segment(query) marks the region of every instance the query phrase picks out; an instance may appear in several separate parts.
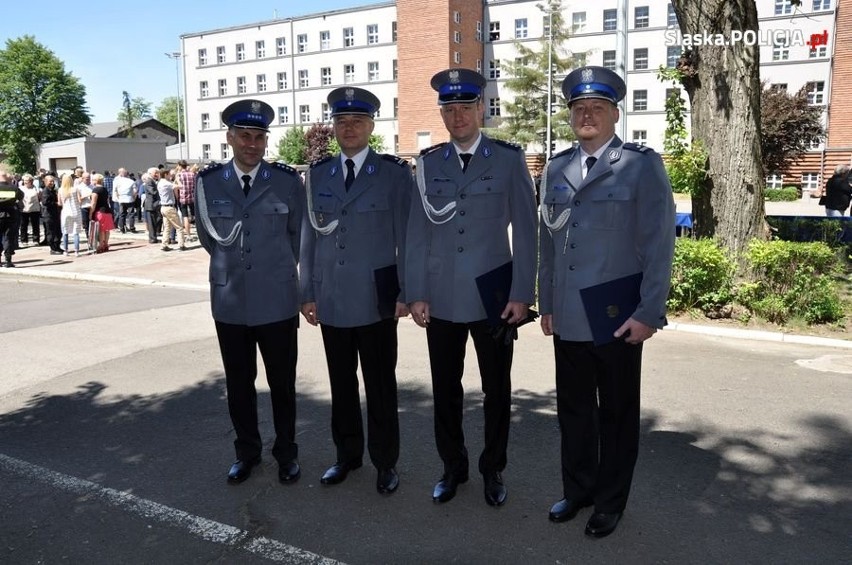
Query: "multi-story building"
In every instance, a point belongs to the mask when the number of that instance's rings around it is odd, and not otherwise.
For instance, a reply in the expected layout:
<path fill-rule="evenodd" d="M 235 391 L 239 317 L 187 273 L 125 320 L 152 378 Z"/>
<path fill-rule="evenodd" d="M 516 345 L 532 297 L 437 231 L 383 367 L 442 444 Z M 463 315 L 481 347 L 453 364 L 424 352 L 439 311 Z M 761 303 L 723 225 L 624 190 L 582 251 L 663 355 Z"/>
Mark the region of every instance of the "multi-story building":
<path fill-rule="evenodd" d="M 428 80 L 434 73 L 453 66 L 477 69 L 489 80 L 484 97 L 484 127 L 497 125 L 514 93 L 506 87 L 506 62 L 517 58 L 517 41 L 535 50 L 545 49 L 551 3 L 528 0 L 400 0 L 182 35 L 188 152 L 196 160 L 222 160 L 230 157 L 219 115 L 224 106 L 241 97 L 262 98 L 276 110 L 276 120 L 271 127 L 269 156 L 276 154 L 278 140 L 291 128 L 330 120 L 325 96 L 333 89 L 347 84 L 371 89 L 382 102 L 374 131 L 385 139 L 385 150 L 410 157 L 425 147 L 447 139 Z M 817 188 L 828 170 L 852 156 L 852 98 L 848 94 L 852 70 L 852 0 L 809 0 L 796 7 L 790 0 L 757 0 L 761 32 L 734 39 L 759 42 L 762 80 L 792 92 L 807 88 L 810 103 L 821 106 L 829 134 L 825 140 L 815 140 L 808 155 L 799 163 L 769 176 L 769 185 L 800 184 L 806 190 Z M 626 11 L 626 49 L 616 53 L 618 0 L 603 0 L 595 5 L 564 0 L 558 10 L 573 34 L 564 47 L 589 63 L 615 69 L 624 75 L 629 90 L 623 104 L 621 133 L 626 140 L 662 148 L 665 125 L 665 98 L 674 85 L 657 80 L 659 66 L 673 66 L 690 39 L 681 36 L 671 3 L 665 0 L 629 0 Z M 526 149 L 533 154 L 544 153 L 544 147 L 534 144 Z M 566 143 L 557 142 L 556 151 Z"/>

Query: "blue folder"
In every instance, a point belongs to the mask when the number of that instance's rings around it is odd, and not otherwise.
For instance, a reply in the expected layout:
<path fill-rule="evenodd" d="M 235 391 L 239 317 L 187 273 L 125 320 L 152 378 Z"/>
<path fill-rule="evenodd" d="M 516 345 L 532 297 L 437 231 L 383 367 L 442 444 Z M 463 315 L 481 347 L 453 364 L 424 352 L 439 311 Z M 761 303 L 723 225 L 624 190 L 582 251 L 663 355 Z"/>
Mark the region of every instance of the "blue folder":
<path fill-rule="evenodd" d="M 642 272 L 612 280 L 580 290 L 580 295 L 592 333 L 594 345 L 604 345 L 615 340 L 614 333 L 635 311 L 641 300 L 640 290 L 642 279 Z"/>

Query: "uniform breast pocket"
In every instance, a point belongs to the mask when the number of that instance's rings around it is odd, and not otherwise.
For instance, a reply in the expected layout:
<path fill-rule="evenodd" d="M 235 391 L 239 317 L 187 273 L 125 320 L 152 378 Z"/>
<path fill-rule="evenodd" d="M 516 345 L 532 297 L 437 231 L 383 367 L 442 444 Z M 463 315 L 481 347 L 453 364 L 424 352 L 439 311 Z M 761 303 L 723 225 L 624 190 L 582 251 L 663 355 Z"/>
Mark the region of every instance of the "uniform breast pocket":
<path fill-rule="evenodd" d="M 383 226 L 387 226 L 389 222 L 386 212 L 390 209 L 389 200 L 387 194 L 379 194 L 371 195 L 365 194 L 358 198 L 355 203 L 355 209 L 357 213 L 359 230 L 363 232 L 372 232 L 380 230 Z"/>
<path fill-rule="evenodd" d="M 473 217 L 485 219 L 501 217 L 506 209 L 505 194 L 502 186 L 495 184 L 479 182 L 469 188 L 467 191 Z"/>
<path fill-rule="evenodd" d="M 425 195 L 429 204 L 437 210 L 440 210 L 455 200 L 457 189 L 456 184 L 450 181 L 432 181 L 426 185 Z"/>
<path fill-rule="evenodd" d="M 316 221 L 318 227 L 325 227 L 336 218 L 338 200 L 331 194 L 320 194 L 314 193 L 311 205 L 311 210 Z"/>
<path fill-rule="evenodd" d="M 215 200 L 208 208 L 208 215 L 213 226 L 221 237 L 227 237 L 234 224 L 235 209 L 233 203 L 217 203 Z"/>
<path fill-rule="evenodd" d="M 629 225 L 633 211 L 631 191 L 626 187 L 612 186 L 614 187 L 602 187 L 591 196 L 592 211 L 591 226 L 594 229 L 617 230 L 625 229 Z"/>
<path fill-rule="evenodd" d="M 266 230 L 271 233 L 280 233 L 286 230 L 288 216 L 289 214 L 289 206 L 284 202 L 272 202 L 264 204 L 261 208 L 260 213 L 263 219 Z"/>

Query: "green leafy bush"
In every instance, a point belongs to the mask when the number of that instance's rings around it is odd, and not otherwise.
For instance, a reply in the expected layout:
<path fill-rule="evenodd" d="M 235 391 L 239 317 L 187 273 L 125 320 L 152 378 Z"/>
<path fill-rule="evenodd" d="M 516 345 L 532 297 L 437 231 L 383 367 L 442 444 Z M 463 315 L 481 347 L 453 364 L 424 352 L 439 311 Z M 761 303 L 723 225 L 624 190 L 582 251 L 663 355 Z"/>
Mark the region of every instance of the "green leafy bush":
<path fill-rule="evenodd" d="M 799 199 L 799 194 L 797 188 L 793 186 L 789 186 L 779 189 L 767 189 L 765 192 L 765 200 L 774 202 L 783 201 L 795 201 Z"/>
<path fill-rule="evenodd" d="M 717 311 L 732 301 L 733 297 L 732 288 L 735 265 L 715 241 L 708 239 L 677 238 L 676 242 L 672 274 L 672 284 L 667 303 L 668 310 L 679 312 L 698 309 L 706 314 Z"/>

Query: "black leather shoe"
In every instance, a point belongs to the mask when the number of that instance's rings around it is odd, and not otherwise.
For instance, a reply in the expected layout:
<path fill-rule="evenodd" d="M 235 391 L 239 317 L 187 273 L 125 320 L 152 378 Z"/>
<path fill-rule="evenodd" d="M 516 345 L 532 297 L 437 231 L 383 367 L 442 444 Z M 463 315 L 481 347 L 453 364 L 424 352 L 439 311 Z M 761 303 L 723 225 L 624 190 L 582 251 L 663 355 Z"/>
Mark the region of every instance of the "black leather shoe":
<path fill-rule="evenodd" d="M 391 494 L 396 491 L 399 485 L 399 478 L 397 472 L 393 467 L 388 469 L 380 470 L 378 472 L 376 485 L 377 491 L 381 494 Z"/>
<path fill-rule="evenodd" d="M 583 499 L 577 500 L 564 498 L 553 504 L 549 512 L 549 519 L 554 522 L 565 522 L 573 519 L 581 509 L 593 505 L 592 501 L 588 499 Z"/>
<path fill-rule="evenodd" d="M 492 506 L 500 506 L 505 503 L 507 496 L 507 490 L 503 483 L 502 475 L 498 472 L 484 474 L 484 494 L 486 502 Z"/>
<path fill-rule="evenodd" d="M 585 534 L 592 537 L 599 538 L 605 537 L 614 532 L 622 516 L 622 512 L 614 513 L 603 513 L 595 512 L 590 518 L 585 528 Z"/>
<path fill-rule="evenodd" d="M 351 463 L 343 463 L 337 462 L 328 469 L 323 475 L 320 480 L 321 483 L 327 485 L 334 485 L 343 482 L 347 477 L 350 471 L 360 468 L 363 464 L 361 462 Z"/>
<path fill-rule="evenodd" d="M 300 478 L 301 470 L 298 461 L 294 460 L 279 464 L 279 471 L 278 473 L 279 481 L 285 484 L 291 484 L 296 482 Z"/>
<path fill-rule="evenodd" d="M 450 501 L 455 496 L 458 485 L 468 481 L 468 474 L 456 475 L 444 474 L 439 482 L 434 487 L 432 498 L 434 503 L 442 503 Z"/>
<path fill-rule="evenodd" d="M 238 484 L 243 482 L 250 477 L 252 468 L 260 464 L 261 458 L 259 457 L 254 459 L 246 461 L 242 460 L 238 460 L 233 463 L 229 470 L 227 478 L 228 482 L 234 484 Z"/>

